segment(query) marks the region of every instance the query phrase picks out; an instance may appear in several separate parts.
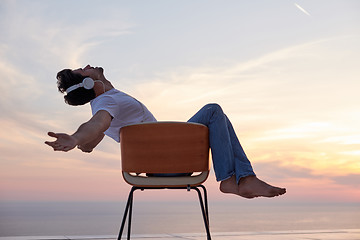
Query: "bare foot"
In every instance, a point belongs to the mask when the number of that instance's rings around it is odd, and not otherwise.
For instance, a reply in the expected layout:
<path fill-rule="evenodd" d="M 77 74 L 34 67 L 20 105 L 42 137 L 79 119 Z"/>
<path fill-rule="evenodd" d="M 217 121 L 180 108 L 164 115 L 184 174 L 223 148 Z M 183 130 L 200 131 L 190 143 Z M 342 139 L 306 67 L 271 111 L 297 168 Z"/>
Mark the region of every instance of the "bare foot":
<path fill-rule="evenodd" d="M 281 195 L 286 193 L 286 189 L 272 186 L 259 179 L 255 176 L 248 176 L 240 179 L 239 184 L 237 184 L 235 176 L 233 176 L 226 180 L 221 182 L 220 187 L 220 191 L 224 193 L 229 193 L 238 195 L 245 198 L 266 197 L 273 197 Z"/>
<path fill-rule="evenodd" d="M 224 193 L 229 193 L 239 195 L 239 193 L 238 184 L 237 186 L 235 175 L 232 176 L 232 177 L 223 181 L 221 181 L 220 186 L 220 191 Z"/>

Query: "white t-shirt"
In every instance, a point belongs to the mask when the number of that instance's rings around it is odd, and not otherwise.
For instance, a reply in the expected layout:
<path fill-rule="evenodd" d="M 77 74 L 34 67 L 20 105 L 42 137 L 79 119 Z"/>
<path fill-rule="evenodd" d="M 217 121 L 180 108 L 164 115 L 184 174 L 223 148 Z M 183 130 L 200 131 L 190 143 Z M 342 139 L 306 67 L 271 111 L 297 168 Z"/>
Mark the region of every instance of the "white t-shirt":
<path fill-rule="evenodd" d="M 91 101 L 90 102 L 91 108 L 94 116 L 98 111 L 103 110 L 107 111 L 113 118 L 111 122 L 110 127 L 103 133 L 106 135 L 114 139 L 115 141 L 120 142 L 120 138 L 119 134 L 121 128 L 127 125 L 139 123 L 144 122 L 156 122 L 156 120 L 152 113 L 140 102 L 134 98 L 130 96 L 125 93 L 114 88 L 100 95 Z"/>

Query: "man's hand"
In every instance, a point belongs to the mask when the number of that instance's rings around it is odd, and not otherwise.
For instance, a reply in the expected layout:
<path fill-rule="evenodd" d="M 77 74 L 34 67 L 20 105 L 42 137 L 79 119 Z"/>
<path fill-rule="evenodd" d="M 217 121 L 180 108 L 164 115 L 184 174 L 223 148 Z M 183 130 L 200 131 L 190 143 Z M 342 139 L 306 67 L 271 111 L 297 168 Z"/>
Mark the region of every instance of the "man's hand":
<path fill-rule="evenodd" d="M 66 152 L 71 150 L 77 146 L 77 139 L 74 137 L 70 135 L 63 133 L 59 133 L 49 132 L 48 135 L 52 137 L 56 138 L 56 140 L 51 142 L 49 141 L 47 141 L 44 143 L 52 147 L 54 151 L 62 151 Z"/>

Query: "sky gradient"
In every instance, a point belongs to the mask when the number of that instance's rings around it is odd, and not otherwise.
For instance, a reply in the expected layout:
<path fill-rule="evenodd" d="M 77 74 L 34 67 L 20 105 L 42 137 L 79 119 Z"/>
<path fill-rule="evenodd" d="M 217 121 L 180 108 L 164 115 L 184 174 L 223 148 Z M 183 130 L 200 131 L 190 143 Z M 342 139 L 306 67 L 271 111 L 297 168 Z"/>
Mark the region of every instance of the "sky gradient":
<path fill-rule="evenodd" d="M 105 1 L 12 1 L 2 0 L 0 4 L 0 91 L 0 124 L 3 128 L 0 132 L 0 201 L 72 201 L 125 200 L 129 187 L 124 182 L 120 173 L 119 144 L 106 138 L 92 154 L 85 154 L 77 150 L 67 153 L 53 152 L 45 143 L 48 131 L 73 133 L 81 123 L 91 118 L 90 106 L 68 107 L 56 87 L 56 74 L 60 69 L 83 67 L 88 64 L 104 67 L 107 78 L 119 89 L 139 99 L 151 110 L 158 120 L 185 121 L 204 105 L 211 102 L 219 103 L 232 122 L 240 140 L 259 177 L 271 183 L 287 188 L 288 193 L 278 201 L 360 202 L 360 66 L 360 1 L 304 1 L 204 1 L 160 1 Z M 206 184 L 213 200 L 238 198 L 221 194 L 212 174 Z M 178 196 L 147 194 L 144 200 L 174 198 Z"/>

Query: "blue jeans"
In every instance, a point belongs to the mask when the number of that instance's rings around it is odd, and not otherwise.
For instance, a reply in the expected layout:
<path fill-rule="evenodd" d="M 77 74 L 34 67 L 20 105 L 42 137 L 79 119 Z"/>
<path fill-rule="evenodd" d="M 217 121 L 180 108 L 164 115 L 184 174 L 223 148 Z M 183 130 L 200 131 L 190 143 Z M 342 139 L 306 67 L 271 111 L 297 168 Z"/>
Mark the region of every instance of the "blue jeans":
<path fill-rule="evenodd" d="M 240 178 L 251 175 L 255 175 L 252 166 L 245 153 L 228 118 L 218 104 L 207 104 L 194 115 L 188 122 L 200 123 L 206 125 L 209 130 L 209 142 L 213 161 L 213 165 L 217 181 L 223 181 L 235 175 L 236 177 L 236 181 L 239 182 Z"/>

